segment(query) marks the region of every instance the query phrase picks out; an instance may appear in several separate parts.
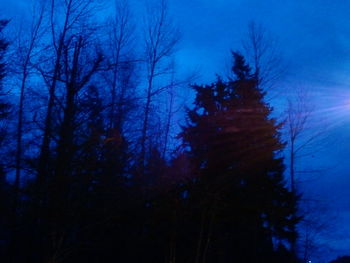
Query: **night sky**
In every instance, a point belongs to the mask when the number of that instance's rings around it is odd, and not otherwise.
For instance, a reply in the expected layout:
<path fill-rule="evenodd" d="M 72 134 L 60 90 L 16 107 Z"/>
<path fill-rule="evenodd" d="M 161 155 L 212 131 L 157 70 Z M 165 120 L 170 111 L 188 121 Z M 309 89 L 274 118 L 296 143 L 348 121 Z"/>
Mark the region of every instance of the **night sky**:
<path fill-rule="evenodd" d="M 277 40 L 286 72 L 276 84 L 277 88 L 273 90 L 278 96 L 272 102 L 278 112 L 282 113 L 284 109 L 282 106 L 296 87 L 306 89 L 310 95 L 310 104 L 314 109 L 312 128 L 317 131 L 327 126 L 327 132 L 322 141 L 322 147 L 317 147 L 317 151 L 301 160 L 299 164 L 302 169 L 318 170 L 318 173 L 299 174 L 300 185 L 305 197 L 320 200 L 327 208 L 327 212 L 334 220 L 328 223 L 332 225 L 332 235 L 328 236 L 332 251 L 324 251 L 331 259 L 338 255 L 350 254 L 350 187 L 348 158 L 350 153 L 350 15 L 350 2 L 343 0 L 283 0 L 240 0 L 170 0 L 171 12 L 182 33 L 182 38 L 177 57 L 179 72 L 198 71 L 197 83 L 205 83 L 213 81 L 216 74 L 225 74 L 230 61 L 230 50 L 240 49 L 242 40 L 246 36 L 248 22 L 254 21 L 263 25 L 271 36 Z M 0 0 L 0 6 L 4 11 L 1 18 L 10 18 L 21 11 L 22 1 Z M 136 7 L 134 16 L 142 16 L 142 2 L 137 0 L 131 0 Z"/>
<path fill-rule="evenodd" d="M 324 259 L 327 254 L 337 255 L 349 253 L 350 241 L 350 184 L 348 168 L 348 158 L 350 151 L 349 137 L 350 125 L 350 54 L 349 41 L 350 33 L 349 2 L 325 0 L 321 1 L 295 1 L 291 0 L 281 1 L 238 1 L 222 0 L 214 1 L 198 0 L 190 1 L 178 0 L 172 2 L 174 15 L 184 34 L 179 59 L 183 67 L 199 69 L 202 82 L 215 80 L 215 73 L 225 74 L 230 61 L 229 50 L 240 49 L 247 34 L 247 25 L 252 21 L 262 24 L 277 42 L 286 72 L 281 78 L 272 92 L 277 93 L 277 98 L 272 103 L 278 111 L 283 112 L 284 108 L 279 106 L 292 95 L 294 88 L 307 90 L 310 98 L 310 107 L 314 109 L 310 132 L 316 132 L 323 129 L 327 130 L 311 151 L 311 154 L 299 160 L 299 170 L 317 171 L 313 173 L 303 173 L 298 175 L 299 183 L 305 198 L 319 200 L 331 220 L 329 228 L 330 235 L 323 237 L 331 249 L 324 247 L 325 254 L 319 257 Z"/>

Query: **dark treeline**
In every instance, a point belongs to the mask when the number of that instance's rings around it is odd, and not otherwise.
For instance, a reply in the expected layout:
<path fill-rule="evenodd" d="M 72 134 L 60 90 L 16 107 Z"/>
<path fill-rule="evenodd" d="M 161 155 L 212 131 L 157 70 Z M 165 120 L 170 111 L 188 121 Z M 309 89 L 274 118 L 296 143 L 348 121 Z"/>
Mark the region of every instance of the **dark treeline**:
<path fill-rule="evenodd" d="M 297 215 L 298 196 L 285 185 L 283 152 L 285 145 L 281 138 L 282 124 L 271 116 L 273 110 L 267 103 L 258 68 L 247 64 L 246 59 L 238 52 L 232 52 L 232 75 L 227 78 L 219 78 L 210 85 L 192 85 L 195 96 L 193 105 L 186 109 L 186 117 L 181 127 L 177 127 L 182 105 L 178 95 L 188 82 L 177 78 L 174 56 L 180 36 L 170 18 L 164 1 L 148 7 L 143 24 L 136 19 L 126 1 L 117 2 L 110 18 L 103 22 L 99 13 L 104 8 L 91 0 L 37 1 L 34 11 L 19 27 L 17 21 L 8 21 L 5 13 L 0 24 L 0 148 L 0 246 L 1 262 L 149 262 L 188 263 L 267 262 L 298 262 L 296 248 L 297 236 L 296 225 L 300 219 Z"/>

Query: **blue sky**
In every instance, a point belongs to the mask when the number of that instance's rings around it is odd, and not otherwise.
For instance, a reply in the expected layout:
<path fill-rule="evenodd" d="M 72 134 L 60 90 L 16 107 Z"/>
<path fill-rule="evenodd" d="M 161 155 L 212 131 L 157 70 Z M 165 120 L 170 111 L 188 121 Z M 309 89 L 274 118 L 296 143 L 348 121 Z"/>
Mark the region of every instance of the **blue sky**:
<path fill-rule="evenodd" d="M 283 101 L 294 87 L 303 87 L 308 89 L 311 95 L 310 102 L 315 109 L 315 119 L 314 129 L 320 129 L 328 123 L 327 139 L 322 150 L 308 157 L 301 162 L 302 166 L 322 170 L 316 175 L 310 176 L 301 186 L 307 194 L 321 199 L 329 205 L 330 210 L 338 216 L 334 223 L 338 223 L 333 231 L 340 234 L 333 237 L 330 243 L 334 249 L 333 256 L 344 253 L 350 248 L 350 199 L 349 161 L 350 149 L 350 108 L 347 104 L 350 100 L 350 1 L 340 0 L 239 0 L 170 0 L 171 12 L 182 33 L 182 40 L 180 45 L 177 59 L 180 71 L 196 70 L 200 73 L 197 82 L 206 82 L 214 80 L 216 73 L 224 74 L 230 60 L 230 50 L 239 49 L 247 30 L 247 26 L 250 21 L 255 21 L 265 26 L 273 37 L 277 39 L 279 48 L 283 56 L 286 72 L 285 76 L 276 84 L 279 88 L 279 98 Z M 0 8 L 11 14 L 16 14 L 26 0 L 0 0 Z M 129 0 L 138 7 L 135 9 L 136 17 L 142 13 L 141 7 L 143 0 Z"/>
<path fill-rule="evenodd" d="M 328 206 L 328 213 L 335 219 L 329 224 L 334 224 L 330 231 L 328 244 L 332 249 L 330 257 L 348 252 L 350 245 L 350 196 L 349 163 L 348 158 L 350 151 L 350 20 L 348 12 L 350 5 L 350 1 L 312 0 L 286 0 L 282 1 L 272 0 L 263 1 L 249 0 L 240 1 L 226 0 L 213 1 L 201 0 L 187 1 L 181 0 L 171 1 L 173 13 L 183 33 L 182 48 L 179 54 L 179 60 L 185 68 L 199 68 L 202 82 L 211 81 L 215 78 L 215 73 L 224 74 L 230 60 L 229 50 L 241 48 L 241 41 L 245 37 L 248 23 L 254 21 L 262 24 L 277 41 L 284 61 L 286 73 L 277 83 L 279 98 L 276 104 L 276 110 L 283 111 L 278 105 L 285 100 L 295 87 L 307 89 L 310 96 L 310 106 L 315 109 L 312 127 L 315 131 L 328 127 L 320 150 L 305 158 L 300 160 L 301 169 L 312 170 L 320 170 L 315 174 L 300 174 L 300 187 L 304 192 L 305 198 L 317 199 Z M 325 254 L 329 252 L 325 246 Z"/>
<path fill-rule="evenodd" d="M 325 122 L 329 123 L 328 140 L 321 151 L 302 160 L 301 166 L 305 169 L 317 169 L 321 172 L 311 175 L 302 175 L 304 183 L 300 185 L 303 189 L 306 197 L 318 199 L 327 204 L 329 213 L 337 217 L 329 224 L 333 224 L 328 244 L 333 249 L 330 253 L 333 257 L 337 254 L 349 253 L 350 219 L 350 194 L 349 165 L 348 158 L 350 151 L 349 137 L 350 125 L 350 108 L 343 106 L 350 95 L 350 51 L 349 47 L 350 27 L 348 12 L 350 8 L 350 3 L 345 1 L 226 1 L 221 1 L 197 1 L 197 6 L 190 11 L 185 12 L 189 18 L 182 18 L 185 35 L 189 43 L 187 54 L 196 54 L 195 59 L 184 58 L 201 64 L 206 75 L 221 71 L 224 60 L 229 50 L 239 48 L 248 23 L 253 20 L 263 24 L 279 41 L 280 49 L 287 67 L 287 73 L 279 84 L 283 94 L 289 93 L 289 89 L 298 86 L 307 88 L 312 95 L 311 103 L 315 109 L 315 129 L 321 129 Z M 177 7 L 187 9 L 186 1 L 177 1 Z M 186 21 L 194 21 L 189 27 Z M 324 254 L 329 253 L 325 246 Z"/>

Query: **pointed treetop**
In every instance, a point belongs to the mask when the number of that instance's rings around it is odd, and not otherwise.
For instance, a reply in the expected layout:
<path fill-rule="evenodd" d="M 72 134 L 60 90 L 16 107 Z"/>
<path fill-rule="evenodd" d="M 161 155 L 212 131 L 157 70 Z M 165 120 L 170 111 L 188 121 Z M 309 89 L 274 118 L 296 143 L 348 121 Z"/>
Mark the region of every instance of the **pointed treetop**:
<path fill-rule="evenodd" d="M 246 62 L 243 56 L 238 52 L 232 52 L 233 60 L 233 62 L 232 71 L 239 81 L 240 80 L 245 80 L 251 78 L 251 69 L 247 63 Z"/>

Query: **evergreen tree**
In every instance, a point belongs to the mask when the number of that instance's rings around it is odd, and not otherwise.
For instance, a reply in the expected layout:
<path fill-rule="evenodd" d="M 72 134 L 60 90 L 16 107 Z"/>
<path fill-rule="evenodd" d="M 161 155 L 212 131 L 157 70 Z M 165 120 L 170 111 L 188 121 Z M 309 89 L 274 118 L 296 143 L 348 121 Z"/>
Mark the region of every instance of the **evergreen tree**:
<path fill-rule="evenodd" d="M 283 175 L 284 168 L 283 158 L 278 155 L 284 148 L 279 131 L 281 127 L 271 115 L 272 109 L 264 100 L 264 92 L 257 86 L 257 82 L 244 59 L 239 53 L 233 53 L 234 63 L 232 70 L 235 77 L 224 82 L 220 77 L 214 84 L 203 86 L 195 85 L 196 97 L 194 109 L 188 111 L 188 124 L 183 130 L 182 136 L 188 148 L 188 153 L 196 167 L 196 186 L 192 192 L 193 199 L 197 206 L 201 223 L 198 233 L 196 262 L 207 260 L 211 262 L 275 262 L 282 259 L 283 255 L 290 259 L 292 253 L 288 251 L 290 244 L 295 238 L 296 234 L 294 230 L 295 220 L 292 216 L 296 206 L 296 197 L 288 191 L 284 184 Z M 285 257 L 283 262 L 288 262 Z"/>

